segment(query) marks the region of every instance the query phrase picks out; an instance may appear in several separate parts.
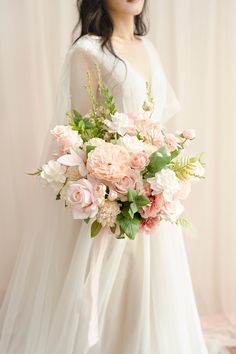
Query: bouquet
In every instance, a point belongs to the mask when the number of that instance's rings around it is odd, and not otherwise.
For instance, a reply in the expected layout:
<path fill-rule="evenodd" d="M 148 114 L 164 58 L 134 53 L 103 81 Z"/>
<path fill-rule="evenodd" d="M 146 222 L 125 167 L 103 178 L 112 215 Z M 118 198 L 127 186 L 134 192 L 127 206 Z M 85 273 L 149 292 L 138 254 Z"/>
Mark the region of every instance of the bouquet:
<path fill-rule="evenodd" d="M 90 76 L 88 72 L 86 88 L 91 101 L 91 109 L 89 113 L 83 116 L 77 111 L 65 112 L 68 119 L 68 125 L 57 125 L 50 131 L 57 144 L 59 149 L 52 159 L 31 174 L 40 176 L 45 183 L 51 185 L 55 191 L 57 200 L 64 199 L 65 206 L 71 208 L 73 219 L 79 219 L 91 224 L 91 237 L 95 237 L 104 228 L 109 228 L 117 239 L 128 237 L 134 239 L 139 231 L 149 232 L 163 220 L 187 226 L 188 222 L 181 216 L 184 210 L 182 200 L 187 198 L 190 192 L 192 182 L 204 178 L 204 163 L 201 159 L 202 155 L 196 156 L 183 155 L 184 148 L 195 138 L 195 130 L 187 129 L 173 133 L 167 132 L 161 123 L 151 120 L 154 104 L 150 91 L 150 84 L 146 84 L 147 99 L 143 104 L 141 112 L 134 112 L 129 114 L 118 112 L 113 97 L 103 82 L 98 67 L 98 80 L 99 94 L 97 99 L 92 93 Z"/>

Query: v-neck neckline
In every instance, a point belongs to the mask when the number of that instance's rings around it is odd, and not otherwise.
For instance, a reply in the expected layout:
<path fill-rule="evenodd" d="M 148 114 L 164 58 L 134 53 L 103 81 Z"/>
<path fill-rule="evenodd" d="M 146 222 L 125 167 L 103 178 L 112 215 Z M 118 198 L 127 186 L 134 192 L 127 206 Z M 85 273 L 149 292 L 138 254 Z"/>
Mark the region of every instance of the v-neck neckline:
<path fill-rule="evenodd" d="M 141 80 L 146 83 L 147 82 L 151 84 L 152 80 L 151 60 L 150 53 L 147 43 L 145 39 L 146 38 L 144 38 L 140 36 L 141 37 L 139 37 L 142 42 L 145 49 L 146 50 L 147 60 L 149 68 L 149 79 L 144 78 L 143 76 L 137 69 L 127 58 L 121 57 L 122 59 L 129 67 L 137 77 Z"/>

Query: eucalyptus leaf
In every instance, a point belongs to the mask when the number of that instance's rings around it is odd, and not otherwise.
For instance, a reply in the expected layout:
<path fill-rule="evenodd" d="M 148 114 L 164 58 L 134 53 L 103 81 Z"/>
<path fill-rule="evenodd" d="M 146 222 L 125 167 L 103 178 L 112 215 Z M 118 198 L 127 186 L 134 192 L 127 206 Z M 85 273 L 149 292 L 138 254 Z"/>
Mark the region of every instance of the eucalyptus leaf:
<path fill-rule="evenodd" d="M 91 228 L 91 236 L 92 238 L 96 236 L 97 236 L 100 231 L 102 227 L 102 225 L 96 220 L 92 223 Z"/>

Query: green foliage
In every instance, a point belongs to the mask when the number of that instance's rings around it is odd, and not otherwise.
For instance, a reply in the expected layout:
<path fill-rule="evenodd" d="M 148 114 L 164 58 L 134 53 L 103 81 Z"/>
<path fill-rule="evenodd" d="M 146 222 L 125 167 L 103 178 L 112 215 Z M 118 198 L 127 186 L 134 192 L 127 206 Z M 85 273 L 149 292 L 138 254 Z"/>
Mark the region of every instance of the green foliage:
<path fill-rule="evenodd" d="M 156 173 L 160 171 L 165 167 L 171 162 L 171 156 L 167 154 L 165 147 L 161 147 L 161 148 L 151 154 L 150 159 L 149 165 L 146 168 L 144 172 L 144 178 L 150 178 L 154 176 L 155 176 Z"/>
<path fill-rule="evenodd" d="M 182 226 L 182 227 L 191 228 L 192 226 L 190 222 L 184 218 L 179 218 L 176 220 L 176 224 Z"/>
<path fill-rule="evenodd" d="M 37 171 L 30 173 L 26 173 L 27 175 L 34 176 L 39 176 L 41 174 L 42 170 L 42 168 L 38 168 Z"/>
<path fill-rule="evenodd" d="M 154 100 L 151 94 L 151 85 L 149 81 L 146 81 L 146 87 L 147 101 L 144 102 L 142 107 L 145 112 L 153 112 L 154 108 Z"/>
<path fill-rule="evenodd" d="M 201 160 L 201 155 L 199 156 L 184 156 L 179 158 L 172 161 L 170 165 L 170 169 L 172 169 L 180 180 L 185 181 L 190 177 L 195 177 L 201 179 L 205 178 L 204 176 L 200 176 L 195 173 L 196 163 L 197 162 L 198 162 L 203 166 L 205 165 L 204 164 Z"/>
<path fill-rule="evenodd" d="M 91 236 L 92 238 L 96 237 L 101 230 L 102 229 L 102 225 L 96 220 L 92 223 L 91 228 Z"/>
<path fill-rule="evenodd" d="M 126 218 L 121 212 L 117 217 L 117 221 L 119 222 L 121 233 L 121 235 L 125 235 L 131 239 L 134 240 L 137 233 L 139 229 L 140 220 L 140 216 L 137 214 L 132 218 L 134 219 Z"/>

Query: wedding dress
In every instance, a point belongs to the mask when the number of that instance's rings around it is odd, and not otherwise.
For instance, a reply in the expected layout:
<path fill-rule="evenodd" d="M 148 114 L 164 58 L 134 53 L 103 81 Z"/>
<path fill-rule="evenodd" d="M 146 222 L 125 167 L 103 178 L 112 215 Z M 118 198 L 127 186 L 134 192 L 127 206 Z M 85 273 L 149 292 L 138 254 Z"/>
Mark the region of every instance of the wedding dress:
<path fill-rule="evenodd" d="M 0 321 L 0 354 L 204 354 L 208 353 L 202 331 L 196 306 L 183 239 L 181 227 L 164 221 L 150 234 L 139 234 L 135 240 L 125 239 L 118 240 L 109 234 L 102 233 L 94 239 L 89 238 L 89 225 L 72 219 L 69 208 L 65 208 L 62 202 L 56 201 L 53 192 L 48 188 L 43 188 L 35 178 L 35 193 L 32 197 L 32 208 L 37 204 L 41 211 L 25 223 L 24 234 L 13 274 L 1 308 Z M 102 50 L 99 37 L 92 35 L 86 35 L 80 39 L 68 51 L 62 71 L 54 117 L 49 128 L 67 121 L 65 113 L 72 107 L 84 113 L 89 109 L 89 103 L 87 94 L 83 87 L 86 70 L 91 69 L 93 75 L 94 62 L 99 65 L 104 82 L 114 95 L 118 110 L 126 112 L 139 111 L 146 96 L 145 78 L 129 63 L 117 60 L 106 50 Z M 152 119 L 165 123 L 181 108 L 166 78 L 157 53 L 149 39 L 142 38 L 151 69 L 151 91 L 156 104 Z M 50 159 L 56 148 L 48 135 L 42 155 L 42 164 Z"/>

